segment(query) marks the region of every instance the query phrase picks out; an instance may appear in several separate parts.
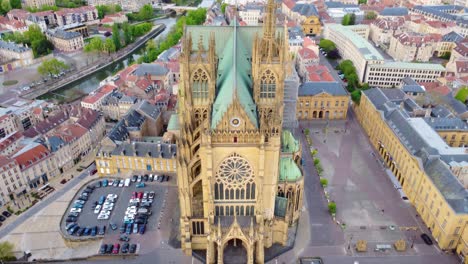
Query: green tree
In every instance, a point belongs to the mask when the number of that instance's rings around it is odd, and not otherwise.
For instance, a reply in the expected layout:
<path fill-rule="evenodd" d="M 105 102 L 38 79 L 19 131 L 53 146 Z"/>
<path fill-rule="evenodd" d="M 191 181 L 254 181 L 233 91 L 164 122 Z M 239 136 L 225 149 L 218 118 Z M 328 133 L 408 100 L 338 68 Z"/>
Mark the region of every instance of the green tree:
<path fill-rule="evenodd" d="M 366 90 L 370 88 L 369 84 L 367 83 L 363 83 L 361 86 L 361 90 Z"/>
<path fill-rule="evenodd" d="M 329 52 L 336 49 L 336 46 L 334 42 L 330 40 L 326 39 L 321 39 L 319 43 L 319 47 L 326 51 L 327 52 Z"/>
<path fill-rule="evenodd" d="M 355 21 L 356 17 L 354 13 L 350 13 L 352 14 L 347 14 L 343 17 L 342 21 L 342 25 L 346 25 L 344 26 L 350 25 L 354 25 L 355 23 Z"/>
<path fill-rule="evenodd" d="M 45 35 L 42 32 L 39 26 L 35 24 L 33 24 L 29 26 L 28 30 L 23 33 L 25 39 L 28 44 L 32 44 L 35 41 L 39 40 L 46 39 Z"/>
<path fill-rule="evenodd" d="M 14 259 L 13 248 L 14 250 L 14 245 L 11 243 L 7 241 L 5 242 L 0 243 L 0 259 L 3 260 L 9 260 Z"/>
<path fill-rule="evenodd" d="M 9 12 L 12 8 L 11 3 L 10 5 L 10 0 L 2 0 L 1 5 L 1 7 L 4 13 L 5 13 Z"/>
<path fill-rule="evenodd" d="M 324 178 L 320 178 L 320 182 L 322 186 L 323 187 L 327 187 L 328 183 L 328 180 Z"/>
<path fill-rule="evenodd" d="M 151 5 L 147 4 L 148 5 L 145 5 L 139 10 L 138 15 L 139 20 L 147 20 L 152 18 L 154 13 L 153 14 L 153 9 Z"/>
<path fill-rule="evenodd" d="M 115 6 L 114 4 L 115 12 L 121 12 L 122 11 L 122 7 L 121 6 L 116 4 Z"/>
<path fill-rule="evenodd" d="M 353 101 L 354 102 L 357 104 L 361 103 L 360 102 L 361 96 L 361 90 L 356 90 L 351 93 L 351 98 Z"/>
<path fill-rule="evenodd" d="M 221 3 L 221 10 L 223 14 L 225 14 L 225 10 L 228 5 L 227 3 L 223 3 L 222 5 Z"/>
<path fill-rule="evenodd" d="M 108 8 L 104 5 L 100 5 L 96 6 L 96 9 L 98 13 L 98 18 L 100 19 L 104 18 L 104 17 L 106 13 L 106 8 Z"/>
<path fill-rule="evenodd" d="M 122 28 L 123 34 L 125 45 L 128 45 L 134 41 L 130 26 L 130 25 L 126 22 L 122 24 Z"/>
<path fill-rule="evenodd" d="M 455 96 L 455 99 L 459 100 L 460 102 L 465 103 L 468 98 L 468 87 L 464 86 L 461 88 L 460 88 Z"/>
<path fill-rule="evenodd" d="M 22 7 L 21 0 L 10 0 L 10 4 L 13 10 L 14 9 L 21 9 Z"/>
<path fill-rule="evenodd" d="M 41 56 L 44 55 L 50 54 L 51 52 L 54 48 L 53 44 L 48 40 L 46 39 L 37 39 L 39 40 L 35 40 L 31 43 L 31 47 L 36 58 Z"/>
<path fill-rule="evenodd" d="M 103 40 L 99 37 L 93 37 L 88 44 L 84 47 L 84 51 L 87 52 L 99 52 L 104 51 L 104 45 Z"/>
<path fill-rule="evenodd" d="M 118 25 L 119 24 L 114 24 L 112 28 L 112 41 L 113 41 L 115 46 L 115 50 L 119 50 L 121 48 L 121 44 L 120 31 Z M 107 39 L 106 42 L 107 44 Z"/>
<path fill-rule="evenodd" d="M 38 73 L 42 75 L 56 75 L 63 71 L 64 70 L 69 69 L 69 66 L 62 61 L 55 59 L 57 58 L 53 58 L 43 61 L 41 64 L 38 68 Z"/>
<path fill-rule="evenodd" d="M 112 39 L 108 38 L 107 38 L 104 44 L 104 50 L 109 54 L 115 52 L 117 50 L 115 44 L 115 43 Z"/>
<path fill-rule="evenodd" d="M 358 0 L 358 4 L 367 4 L 367 0 Z"/>
<path fill-rule="evenodd" d="M 372 11 L 370 11 L 366 13 L 365 18 L 369 20 L 373 20 L 377 18 L 377 16 L 376 12 Z"/>

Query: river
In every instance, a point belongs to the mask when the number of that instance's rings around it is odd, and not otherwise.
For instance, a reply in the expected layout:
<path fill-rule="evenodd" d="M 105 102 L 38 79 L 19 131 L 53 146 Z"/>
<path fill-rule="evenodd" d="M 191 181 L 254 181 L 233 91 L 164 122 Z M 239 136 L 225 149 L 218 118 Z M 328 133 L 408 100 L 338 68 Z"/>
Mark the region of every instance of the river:
<path fill-rule="evenodd" d="M 100 82 L 109 76 L 113 75 L 138 59 L 144 52 L 145 45 L 142 46 L 127 56 L 122 60 L 94 73 L 87 78 L 77 81 L 58 90 L 42 95 L 37 99 L 52 99 L 59 102 L 67 101 L 68 102 L 76 100 L 93 91 L 98 87 Z M 154 40 L 165 37 L 172 27 L 176 22 L 177 18 L 170 17 L 170 18 L 159 19 L 154 21 L 154 24 L 165 24 L 166 28 L 163 32 L 154 38 Z"/>

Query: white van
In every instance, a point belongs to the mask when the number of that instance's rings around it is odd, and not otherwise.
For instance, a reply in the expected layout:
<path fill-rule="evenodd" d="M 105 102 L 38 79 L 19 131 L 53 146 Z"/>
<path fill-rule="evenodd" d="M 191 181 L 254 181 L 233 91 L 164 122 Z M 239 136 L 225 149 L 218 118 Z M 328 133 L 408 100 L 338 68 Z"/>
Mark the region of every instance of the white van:
<path fill-rule="evenodd" d="M 130 186 L 131 179 L 129 178 L 127 178 L 124 183 L 125 188 L 126 187 Z"/>

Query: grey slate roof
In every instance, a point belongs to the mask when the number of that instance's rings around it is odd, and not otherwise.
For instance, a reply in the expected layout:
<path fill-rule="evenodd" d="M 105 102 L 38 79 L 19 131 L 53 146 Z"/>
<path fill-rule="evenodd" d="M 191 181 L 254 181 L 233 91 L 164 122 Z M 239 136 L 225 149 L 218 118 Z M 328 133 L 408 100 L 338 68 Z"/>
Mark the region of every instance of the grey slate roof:
<path fill-rule="evenodd" d="M 399 103 L 400 102 L 403 100 L 404 100 L 405 96 L 406 96 L 404 92 L 399 89 L 395 89 L 391 88 L 393 89 L 383 89 L 382 91 L 390 101 Z"/>
<path fill-rule="evenodd" d="M 347 95 L 347 93 L 340 83 L 336 82 L 304 82 L 299 88 L 298 96 L 311 96 L 316 95 L 322 93 L 327 93 L 331 95 L 339 96 L 343 96 Z"/>
<path fill-rule="evenodd" d="M 468 19 L 466 15 L 465 16 L 459 15 L 454 15 L 463 10 L 466 14 L 466 8 L 461 6 L 451 5 L 429 6 L 423 6 L 419 5 L 413 7 L 413 10 L 419 13 L 423 13 L 430 14 L 437 18 L 446 20 L 454 22 L 461 26 L 468 27 Z"/>
<path fill-rule="evenodd" d="M 328 9 L 333 8 L 356 8 L 360 6 L 353 4 L 345 4 L 341 2 L 325 2 L 325 6 L 326 5 Z"/>
<path fill-rule="evenodd" d="M 61 148 L 66 144 L 60 137 L 54 136 L 52 136 L 48 138 L 48 142 L 50 146 L 51 151 L 54 152 L 58 151 Z"/>
<path fill-rule="evenodd" d="M 108 137 L 114 142 L 122 142 L 127 140 L 129 136 L 129 131 L 139 130 L 144 122 L 146 118 L 141 114 L 134 110 L 130 110 L 128 114 L 115 125 L 108 134 Z"/>
<path fill-rule="evenodd" d="M 400 89 L 404 92 L 419 93 L 424 93 L 426 92 L 424 88 L 420 85 L 405 85 Z"/>
<path fill-rule="evenodd" d="M 461 118 L 427 118 L 423 119 L 436 131 L 441 130 L 463 130 L 468 131 L 468 124 L 460 119 Z"/>
<path fill-rule="evenodd" d="M 422 110 L 422 109 L 413 99 L 409 98 L 408 98 L 404 100 L 404 109 L 408 111 L 409 112 L 414 112 L 416 110 Z"/>
<path fill-rule="evenodd" d="M 314 15 L 314 16 L 318 16 L 318 12 L 316 8 L 313 4 L 297 4 L 293 7 L 292 11 L 300 14 L 303 16 L 308 17 Z"/>
<path fill-rule="evenodd" d="M 148 74 L 157 76 L 160 75 L 166 75 L 169 70 L 165 67 L 158 64 L 143 63 L 134 71 L 134 75 L 139 76 L 143 76 Z"/>
<path fill-rule="evenodd" d="M 467 106 L 453 97 L 452 93 L 450 93 L 444 97 L 444 101 L 458 114 L 462 114 L 468 112 Z"/>
<path fill-rule="evenodd" d="M 176 148 L 176 144 L 169 144 L 163 143 L 159 144 L 144 142 L 133 142 L 131 143 L 125 142 L 120 144 L 112 151 L 112 155 L 136 156 L 141 157 L 152 157 L 170 159 L 175 157 L 177 151 Z"/>
<path fill-rule="evenodd" d="M 408 9 L 405 7 L 385 7 L 380 13 L 381 16 L 403 16 L 408 15 Z"/>
<path fill-rule="evenodd" d="M 69 31 L 65 31 L 61 29 L 58 29 L 54 31 L 56 32 L 51 31 L 47 32 L 54 37 L 62 39 L 71 39 L 76 38 L 81 36 L 82 35 L 78 32 Z"/>
<path fill-rule="evenodd" d="M 454 117 L 453 113 L 444 106 L 442 105 L 437 105 L 437 106 L 433 108 L 431 112 L 431 116 L 435 117 L 439 117 L 443 118 L 448 117 Z"/>
<path fill-rule="evenodd" d="M 454 31 L 448 33 L 442 37 L 442 40 L 446 42 L 458 42 L 463 40 L 464 39 L 461 35 Z"/>
<path fill-rule="evenodd" d="M 145 100 L 143 100 L 135 107 L 135 111 L 136 109 L 140 114 L 145 115 L 150 118 L 154 120 L 155 120 L 159 117 L 161 113 L 160 108 L 154 105 Z"/>
<path fill-rule="evenodd" d="M 4 40 L 0 40 L 0 49 L 3 49 L 13 51 L 19 53 L 25 52 L 31 50 L 30 48 L 27 48 L 21 45 L 15 44 L 17 43 L 2 41 Z"/>

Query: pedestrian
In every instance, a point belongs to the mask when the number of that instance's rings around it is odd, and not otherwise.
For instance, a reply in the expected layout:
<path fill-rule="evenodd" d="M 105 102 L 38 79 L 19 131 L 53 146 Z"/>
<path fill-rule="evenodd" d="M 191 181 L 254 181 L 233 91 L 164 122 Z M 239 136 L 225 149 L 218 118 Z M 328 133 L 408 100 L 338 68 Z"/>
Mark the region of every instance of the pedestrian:
<path fill-rule="evenodd" d="M 384 209 L 381 210 L 383 216 L 384 213 Z"/>

